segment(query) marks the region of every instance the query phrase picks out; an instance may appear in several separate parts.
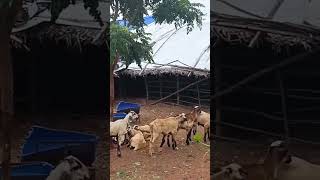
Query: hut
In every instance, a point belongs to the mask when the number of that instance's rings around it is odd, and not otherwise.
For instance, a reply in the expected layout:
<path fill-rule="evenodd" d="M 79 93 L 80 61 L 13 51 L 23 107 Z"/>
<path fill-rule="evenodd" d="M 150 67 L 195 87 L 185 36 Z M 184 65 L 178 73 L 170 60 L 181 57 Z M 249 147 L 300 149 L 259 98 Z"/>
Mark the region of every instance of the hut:
<path fill-rule="evenodd" d="M 20 18 L 12 32 L 12 48 L 14 72 L 15 112 L 34 113 L 40 112 L 45 113 L 98 113 L 105 112 L 106 103 L 108 90 L 106 85 L 108 81 L 106 73 L 108 65 L 107 37 L 105 32 L 107 24 L 102 27 L 89 13 L 84 7 L 83 3 L 76 2 L 76 4 L 69 6 L 63 10 L 55 23 L 50 22 L 51 17 L 49 7 L 51 1 L 26 1 L 24 5 L 24 10 L 26 18 Z M 102 21 L 106 23 L 109 18 L 105 9 L 109 8 L 108 3 L 100 3 L 99 8 L 101 12 Z"/>
<path fill-rule="evenodd" d="M 316 12 L 315 7 L 320 2 L 298 1 L 268 1 L 262 0 L 253 1 L 215 0 L 212 4 L 211 20 L 213 49 L 214 81 L 213 85 L 214 91 L 212 98 L 216 112 L 215 117 L 216 133 L 217 137 L 238 137 L 238 139 L 248 139 L 253 140 L 263 135 L 319 145 L 320 139 L 312 135 L 319 130 L 320 117 L 318 104 L 319 100 L 320 87 L 318 83 L 320 76 L 318 69 L 320 64 L 318 60 L 320 55 L 319 49 L 320 41 L 320 24 L 317 18 L 320 14 Z"/>
<path fill-rule="evenodd" d="M 120 77 L 115 79 L 116 91 L 115 97 L 122 99 L 128 97 L 139 97 L 146 98 L 147 101 L 151 99 L 154 100 L 167 97 L 166 103 L 189 105 L 189 106 L 198 105 L 210 107 L 210 19 L 210 1 L 197 1 L 193 0 L 192 2 L 200 2 L 206 6 L 200 10 L 206 14 L 203 21 L 202 28 L 195 27 L 188 35 L 186 26 L 176 29 L 173 24 L 155 24 L 152 16 L 145 16 L 145 31 L 151 34 L 151 39 L 153 46 L 153 55 L 154 63 L 150 63 L 142 62 L 141 67 L 137 66 L 136 64 L 132 64 L 127 67 L 123 64 L 119 63 L 119 68 L 115 71 Z M 120 21 L 120 24 L 125 24 Z M 187 85 L 188 87 L 184 89 Z"/>

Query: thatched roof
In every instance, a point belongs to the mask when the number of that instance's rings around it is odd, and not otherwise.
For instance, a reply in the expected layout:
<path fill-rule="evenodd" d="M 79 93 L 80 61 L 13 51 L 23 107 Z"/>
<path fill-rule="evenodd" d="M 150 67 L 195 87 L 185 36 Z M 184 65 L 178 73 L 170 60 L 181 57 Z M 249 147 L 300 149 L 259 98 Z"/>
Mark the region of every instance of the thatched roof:
<path fill-rule="evenodd" d="M 210 70 L 197 69 L 193 68 L 181 67 L 161 67 L 163 68 L 147 69 L 143 70 L 143 73 L 141 73 L 141 70 L 135 69 L 123 69 L 117 72 L 117 74 L 122 75 L 128 75 L 132 77 L 143 76 L 164 76 L 168 75 L 177 76 L 187 76 L 206 77 L 210 77 Z"/>
<path fill-rule="evenodd" d="M 101 30 L 97 29 L 91 29 L 82 27 L 63 25 L 54 24 L 46 22 L 40 24 L 27 30 L 18 32 L 12 34 L 24 42 L 20 43 L 16 41 L 12 40 L 12 46 L 15 48 L 22 48 L 22 44 L 26 45 L 28 48 L 32 49 L 32 43 L 35 39 L 41 43 L 45 43 L 49 41 L 53 41 L 57 44 L 65 44 L 69 47 L 79 48 L 81 52 L 82 47 L 92 43 L 93 40 L 97 37 Z M 107 39 L 105 32 L 96 40 L 95 45 L 99 46 L 106 42 L 106 37 Z"/>
<path fill-rule="evenodd" d="M 272 44 L 274 48 L 280 49 L 284 47 L 291 47 L 295 46 L 305 48 L 303 49 L 309 50 L 314 47 L 320 45 L 320 29 L 311 26 L 303 25 L 299 25 L 288 23 L 282 23 L 269 20 L 254 19 L 234 16 L 222 14 L 211 12 L 211 24 L 213 27 L 213 31 L 215 35 L 227 42 L 232 43 L 249 45 L 250 42 L 259 31 L 265 34 L 264 35 L 263 38 L 260 38 L 258 44 L 268 43 Z"/>
<path fill-rule="evenodd" d="M 243 44 L 247 46 L 254 41 L 259 46 L 270 45 L 274 49 L 280 50 L 284 48 L 293 47 L 303 48 L 305 50 L 309 50 L 320 44 L 320 25 L 319 21 L 320 13 L 311 4 L 315 3 L 314 1 L 310 2 L 298 0 L 285 0 L 281 1 L 269 0 L 250 0 L 246 1 L 224 0 L 214 0 L 212 7 L 213 11 L 211 13 L 211 23 L 215 36 L 219 37 L 225 41 L 235 44 Z M 253 37 L 257 37 L 257 33 L 261 33 L 257 39 Z"/>
<path fill-rule="evenodd" d="M 102 19 L 105 24 L 102 28 L 83 6 L 83 3 L 78 3 L 74 5 L 71 5 L 62 11 L 55 23 L 50 22 L 51 16 L 46 5 L 40 4 L 36 2 L 32 2 L 25 5 L 25 13 L 27 17 L 24 23 L 18 22 L 12 31 L 12 47 L 19 48 L 25 46 L 32 49 L 32 41 L 37 40 L 41 42 L 46 42 L 49 40 L 59 43 L 63 42 L 65 44 L 69 47 L 75 47 L 81 50 L 82 46 L 89 44 L 100 45 L 106 43 L 107 38 L 106 33 L 104 33 L 108 26 L 108 16 L 105 8 L 109 8 L 107 3 L 100 3 L 98 9 L 100 9 L 102 13 L 101 15 Z"/>

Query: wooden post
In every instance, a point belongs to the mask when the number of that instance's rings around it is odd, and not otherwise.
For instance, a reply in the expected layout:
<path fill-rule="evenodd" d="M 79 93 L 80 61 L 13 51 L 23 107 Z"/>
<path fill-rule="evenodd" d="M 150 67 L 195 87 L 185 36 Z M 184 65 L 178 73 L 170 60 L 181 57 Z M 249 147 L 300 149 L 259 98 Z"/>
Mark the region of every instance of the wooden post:
<path fill-rule="evenodd" d="M 201 106 L 200 92 L 199 88 L 199 84 L 197 84 L 197 89 L 198 101 L 198 105 Z"/>
<path fill-rule="evenodd" d="M 178 92 L 180 85 L 179 84 L 179 76 L 177 76 L 177 83 L 176 84 L 177 86 L 176 87 Z M 180 98 L 179 93 L 177 93 L 177 103 L 179 106 L 180 102 Z"/>
<path fill-rule="evenodd" d="M 282 109 L 284 125 L 285 137 L 286 141 L 289 142 L 290 135 L 289 133 L 288 116 L 287 98 L 287 89 L 286 89 L 282 75 L 279 68 L 279 70 L 277 70 L 276 74 L 279 82 L 279 86 L 281 95 L 281 99 Z"/>
<path fill-rule="evenodd" d="M 220 54 L 216 49 L 214 53 L 214 72 L 213 70 L 214 76 L 214 94 L 218 93 L 220 89 L 221 83 L 221 59 Z M 216 135 L 221 136 L 222 136 L 222 128 L 218 124 L 222 122 L 221 102 L 221 97 L 219 96 L 215 98 L 215 103 L 214 107 L 215 111 L 215 119 L 218 125 L 216 127 Z"/>
<path fill-rule="evenodd" d="M 148 86 L 147 81 L 147 77 L 144 77 L 145 88 L 146 92 L 146 104 L 148 104 L 149 96 Z"/>
<path fill-rule="evenodd" d="M 163 97 L 162 92 L 162 87 L 163 85 L 162 78 L 159 79 L 160 83 L 160 93 L 159 91 L 160 95 L 160 99 L 161 98 Z"/>

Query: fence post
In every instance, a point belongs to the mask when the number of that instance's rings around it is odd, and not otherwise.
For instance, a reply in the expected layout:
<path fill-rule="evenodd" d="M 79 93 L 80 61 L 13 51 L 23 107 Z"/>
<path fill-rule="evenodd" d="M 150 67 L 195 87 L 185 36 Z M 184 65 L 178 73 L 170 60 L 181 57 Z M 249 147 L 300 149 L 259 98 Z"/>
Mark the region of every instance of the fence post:
<path fill-rule="evenodd" d="M 177 76 L 177 84 L 176 82 L 177 86 L 176 89 L 177 87 L 177 92 L 179 89 L 179 85 L 180 87 L 179 82 L 179 76 Z M 177 93 L 177 104 L 179 105 L 180 104 L 180 100 L 179 93 Z"/>
<path fill-rule="evenodd" d="M 290 134 L 289 133 L 288 116 L 287 98 L 287 91 L 284 82 L 282 74 L 280 69 L 276 71 L 277 78 L 279 83 L 279 87 L 281 95 L 282 110 L 283 116 L 285 136 L 286 141 L 289 143 Z"/>
<path fill-rule="evenodd" d="M 146 92 L 146 104 L 148 104 L 149 96 L 148 85 L 147 81 L 147 77 L 145 75 L 144 80 Z"/>

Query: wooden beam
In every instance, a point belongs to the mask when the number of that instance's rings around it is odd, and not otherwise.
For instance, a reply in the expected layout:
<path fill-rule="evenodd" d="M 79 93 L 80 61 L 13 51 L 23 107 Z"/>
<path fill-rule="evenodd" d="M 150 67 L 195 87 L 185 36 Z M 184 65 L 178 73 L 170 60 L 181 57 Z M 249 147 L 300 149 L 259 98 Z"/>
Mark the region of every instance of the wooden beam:
<path fill-rule="evenodd" d="M 272 8 L 267 17 L 267 19 L 272 19 L 273 17 L 280 7 L 284 0 L 278 0 L 273 8 Z M 258 39 L 259 39 L 261 35 L 261 31 L 258 31 L 255 35 L 253 39 L 250 42 L 248 47 L 253 48 L 256 43 Z"/>
<path fill-rule="evenodd" d="M 201 106 L 201 101 L 200 94 L 199 85 L 197 85 L 197 91 L 198 101 L 198 105 Z"/>
<path fill-rule="evenodd" d="M 283 121 L 285 136 L 286 141 L 289 142 L 290 142 L 290 135 L 288 119 L 288 114 L 287 99 L 288 99 L 287 95 L 287 91 L 282 74 L 280 70 L 279 69 L 276 73 L 279 83 L 279 85 L 281 96 L 282 111 L 283 115 Z"/>
<path fill-rule="evenodd" d="M 222 84 L 222 76 L 221 78 L 222 73 L 221 60 L 222 60 L 218 52 L 214 52 L 214 90 L 215 93 L 219 92 L 221 88 Z M 217 97 L 215 100 L 215 105 L 214 103 L 215 111 L 215 119 L 217 123 L 221 123 L 222 121 L 221 97 Z M 217 135 L 220 136 L 222 135 L 222 128 L 218 126 L 217 126 L 215 130 Z"/>
<path fill-rule="evenodd" d="M 177 86 L 176 90 L 178 91 L 180 87 L 179 80 L 179 76 L 177 76 Z M 179 99 L 180 101 L 180 95 L 181 94 L 177 93 L 177 104 L 179 105 L 180 104 Z"/>
<path fill-rule="evenodd" d="M 144 79 L 146 94 L 146 104 L 148 104 L 149 96 L 148 85 L 147 81 L 147 77 L 145 75 Z"/>

